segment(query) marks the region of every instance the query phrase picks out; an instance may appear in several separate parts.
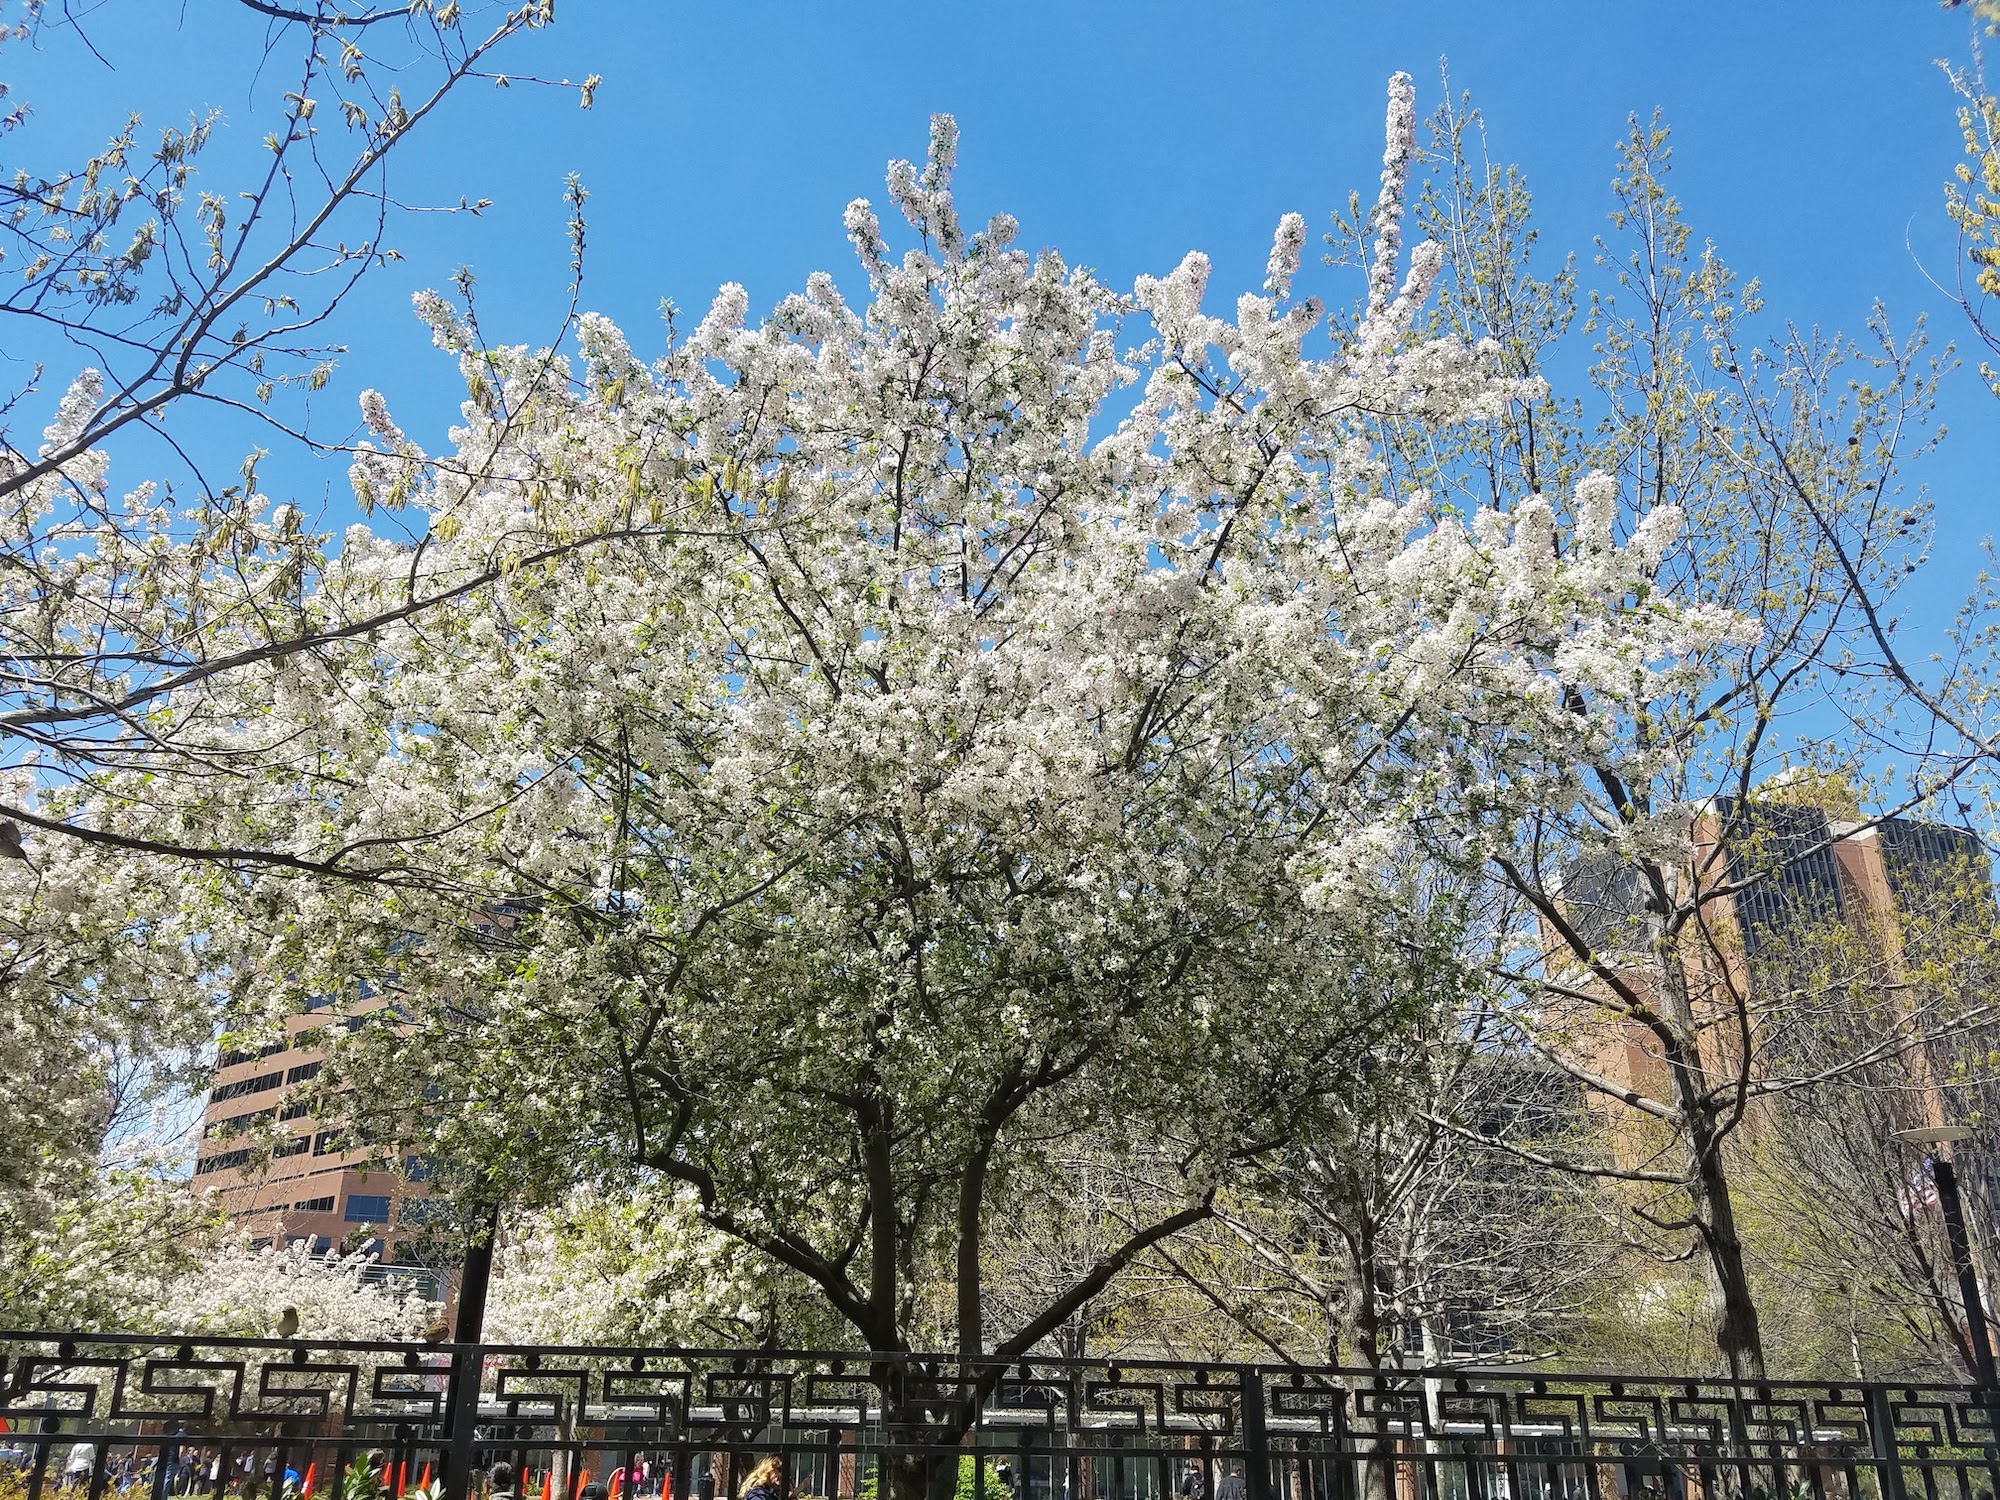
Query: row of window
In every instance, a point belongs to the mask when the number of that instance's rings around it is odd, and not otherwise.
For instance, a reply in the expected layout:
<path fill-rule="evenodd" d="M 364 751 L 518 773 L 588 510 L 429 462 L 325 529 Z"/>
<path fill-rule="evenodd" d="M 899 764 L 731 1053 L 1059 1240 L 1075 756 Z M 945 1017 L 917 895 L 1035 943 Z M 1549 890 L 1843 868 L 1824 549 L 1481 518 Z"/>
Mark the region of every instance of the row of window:
<path fill-rule="evenodd" d="M 346 1222 L 388 1224 L 391 1212 L 391 1199 L 389 1195 L 349 1194 L 343 1215 Z M 446 1200 L 422 1198 L 408 1198 L 401 1203 L 396 1213 L 397 1222 L 408 1225 L 438 1222 L 446 1218 L 450 1205 Z"/>
<path fill-rule="evenodd" d="M 388 1224 L 391 1213 L 391 1196 L 386 1194 L 348 1194 L 343 1211 L 344 1222 Z M 246 1148 L 199 1159 L 196 1168 L 197 1174 L 229 1169 L 247 1164 L 255 1153 Z M 409 1199 L 403 1203 L 400 1221 L 406 1223 L 430 1223 L 446 1205 L 421 1199 Z M 336 1201 L 335 1195 L 327 1194 L 293 1202 L 292 1209 L 296 1212 L 332 1212 Z"/>
<path fill-rule="evenodd" d="M 273 1146 L 270 1153 L 274 1159 L 284 1159 L 310 1152 L 316 1156 L 334 1154 L 347 1149 L 343 1132 L 329 1129 L 308 1135 L 304 1134 L 289 1137 Z M 244 1166 L 250 1162 L 256 1153 L 255 1148 L 245 1147 L 198 1158 L 195 1169 L 197 1175 Z M 273 1111 L 263 1111 L 239 1119 L 251 1119 L 269 1116 Z M 228 1121 L 223 1124 L 234 1124 L 238 1121 Z"/>
<path fill-rule="evenodd" d="M 258 1049 L 233 1050 L 222 1055 L 218 1061 L 218 1067 L 227 1067 L 272 1056 L 287 1049 L 292 1043 L 288 1040 L 270 1043 Z"/>
<path fill-rule="evenodd" d="M 344 1221 L 356 1223 L 387 1223 L 390 1213 L 391 1198 L 387 1195 L 349 1194 L 343 1213 Z M 335 1195 L 328 1194 L 293 1202 L 292 1209 L 296 1212 L 332 1212 L 336 1201 Z M 251 1154 L 246 1151 L 215 1158 L 205 1158 L 197 1171 L 207 1171 L 240 1164 Z M 417 1210 L 429 1208 L 422 1199 L 405 1202 L 402 1218 L 405 1223 L 427 1221 L 431 1214 Z M 229 1156 L 243 1160 L 227 1160 Z"/>
<path fill-rule="evenodd" d="M 283 1086 L 286 1074 L 281 1070 L 244 1079 L 216 1087 L 211 1094 L 211 1102 L 221 1102 L 245 1096 L 269 1091 Z"/>
<path fill-rule="evenodd" d="M 262 1120 L 274 1118 L 281 1121 L 288 1121 L 308 1116 L 311 1112 L 310 1102 L 301 1101 L 286 1105 L 281 1109 L 275 1105 L 214 1121 L 209 1124 L 204 1133 L 209 1138 L 241 1132 Z"/>
<path fill-rule="evenodd" d="M 391 1197 L 386 1194 L 348 1194 L 342 1210 L 343 1221 L 351 1223 L 388 1224 L 391 1213 Z M 413 1199 L 403 1203 L 400 1221 L 406 1223 L 428 1222 L 437 1216 L 442 1204 L 433 1205 L 425 1200 Z M 316 1213 L 334 1211 L 336 1195 L 328 1194 L 293 1202 L 293 1211 Z"/>
<path fill-rule="evenodd" d="M 257 1121 L 273 1117 L 277 1112 L 276 1105 L 211 1122 L 204 1132 L 208 1138 L 235 1133 L 248 1128 Z"/>
<path fill-rule="evenodd" d="M 238 1078 L 234 1084 L 222 1084 L 209 1098 L 239 1098 L 245 1094 L 262 1094 L 266 1088 L 278 1088 L 278 1084 L 302 1084 L 320 1076 L 320 1068 L 324 1068 L 324 1062 L 300 1062 L 296 1068 L 289 1068 L 283 1072 L 260 1072 L 256 1078 Z M 222 1060 L 224 1067 L 233 1062 L 250 1062 L 253 1056 L 270 1056 L 270 1052 L 284 1052 L 284 1048 L 269 1048 L 257 1054 L 246 1054 Z"/>

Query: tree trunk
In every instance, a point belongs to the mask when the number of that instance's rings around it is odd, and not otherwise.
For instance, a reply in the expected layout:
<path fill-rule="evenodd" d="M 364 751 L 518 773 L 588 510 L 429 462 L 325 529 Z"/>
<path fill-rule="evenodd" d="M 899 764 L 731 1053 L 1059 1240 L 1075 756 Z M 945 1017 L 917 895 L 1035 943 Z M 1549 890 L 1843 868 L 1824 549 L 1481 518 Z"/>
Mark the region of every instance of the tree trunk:
<path fill-rule="evenodd" d="M 1714 1091 L 1709 1087 L 1708 1062 L 1700 1053 L 1700 1032 L 1677 939 L 1656 914 L 1650 921 L 1664 1025 L 1654 1028 L 1672 1081 L 1679 1131 L 1688 1159 L 1689 1216 L 1704 1252 L 1710 1323 L 1723 1374 L 1738 1380 L 1762 1380 L 1766 1374 L 1760 1324 L 1735 1221 L 1731 1185 L 1722 1151 L 1724 1139 L 1715 1127 Z M 1747 1058 L 1713 1060 L 1719 1068 L 1725 1061 L 1738 1070 L 1749 1067 Z"/>
<path fill-rule="evenodd" d="M 887 1461 L 888 1481 L 885 1500 L 949 1500 L 956 1490 L 960 1455 L 950 1454 L 940 1456 L 905 1453 L 893 1456 Z"/>
<path fill-rule="evenodd" d="M 948 1378 L 935 1377 L 928 1362 L 904 1359 L 876 1366 L 884 1401 L 884 1429 L 891 1445 L 900 1450 L 883 1459 L 881 1500 L 950 1500 L 957 1484 L 960 1454 L 954 1450 L 970 1426 L 950 1419 L 950 1413 L 958 1410 L 962 1393 L 949 1361 L 945 1362 Z"/>
<path fill-rule="evenodd" d="M 484 1228 L 467 1245 L 459 1283 L 453 1338 L 457 1343 L 478 1343 L 481 1339 L 501 1212 L 500 1206 L 496 1203 L 487 1214 Z"/>
<path fill-rule="evenodd" d="M 1710 1141 L 1696 1163 L 1695 1215 L 1704 1248 L 1712 1326 L 1724 1374 L 1735 1380 L 1761 1381 L 1766 1375 L 1759 1314 L 1750 1284 L 1742 1245 L 1735 1223 L 1732 1192 L 1727 1172 L 1719 1165 L 1720 1142 Z"/>
<path fill-rule="evenodd" d="M 1349 1259 L 1344 1312 L 1343 1342 L 1354 1351 L 1355 1362 L 1370 1373 L 1362 1379 L 1379 1391 L 1383 1383 L 1382 1321 L 1377 1282 L 1375 1227 L 1364 1207 L 1357 1203 L 1351 1226 L 1343 1236 Z M 1354 1439 L 1362 1457 L 1356 1462 L 1359 1500 L 1395 1500 L 1394 1469 L 1395 1438 L 1388 1432 L 1378 1404 L 1376 1417 L 1356 1422 Z"/>
<path fill-rule="evenodd" d="M 957 1343 L 961 1359 L 975 1360 L 984 1353 L 982 1236 L 983 1198 L 991 1150 L 990 1142 L 978 1149 L 969 1161 L 960 1182 L 957 1209 L 958 1240 L 956 1257 Z"/>

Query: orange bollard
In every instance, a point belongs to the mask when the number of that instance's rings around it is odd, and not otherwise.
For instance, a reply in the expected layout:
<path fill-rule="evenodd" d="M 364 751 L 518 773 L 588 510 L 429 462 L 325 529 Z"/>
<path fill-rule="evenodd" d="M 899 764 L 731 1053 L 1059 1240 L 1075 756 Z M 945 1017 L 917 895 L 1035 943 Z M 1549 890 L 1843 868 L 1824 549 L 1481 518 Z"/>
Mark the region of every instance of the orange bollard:
<path fill-rule="evenodd" d="M 316 1462 L 310 1462 L 302 1483 L 302 1500 L 311 1500 L 314 1489 L 316 1474 Z"/>

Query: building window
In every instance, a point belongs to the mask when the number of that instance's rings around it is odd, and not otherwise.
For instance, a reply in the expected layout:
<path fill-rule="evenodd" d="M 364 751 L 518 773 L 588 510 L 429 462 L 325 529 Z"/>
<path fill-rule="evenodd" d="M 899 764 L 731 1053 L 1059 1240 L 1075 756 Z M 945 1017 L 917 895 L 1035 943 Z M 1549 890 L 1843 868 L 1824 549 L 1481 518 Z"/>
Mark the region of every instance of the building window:
<path fill-rule="evenodd" d="M 211 1095 L 212 1102 L 220 1102 L 244 1096 L 268 1091 L 282 1086 L 285 1075 L 280 1070 L 220 1086 Z"/>
<path fill-rule="evenodd" d="M 290 1138 L 274 1147 L 272 1152 L 273 1158 L 280 1159 L 294 1156 L 305 1153 L 312 1145 L 312 1138 L 305 1135 Z"/>
<path fill-rule="evenodd" d="M 335 1198 L 332 1194 L 294 1202 L 294 1211 L 305 1212 L 331 1212 L 335 1204 Z"/>
<path fill-rule="evenodd" d="M 213 1122 L 206 1128 L 205 1135 L 211 1137 L 235 1133 L 247 1129 L 257 1121 L 272 1117 L 276 1111 L 274 1107 L 247 1113 Z"/>
<path fill-rule="evenodd" d="M 318 1076 L 323 1066 L 322 1062 L 316 1061 L 291 1067 L 285 1076 L 285 1081 L 289 1086 L 308 1081 Z"/>
<path fill-rule="evenodd" d="M 262 1048 L 233 1050 L 222 1055 L 218 1060 L 218 1067 L 227 1067 L 272 1056 L 286 1049 L 288 1044 L 284 1042 L 265 1044 Z"/>
<path fill-rule="evenodd" d="M 386 1224 L 388 1220 L 390 1209 L 390 1199 L 388 1195 L 365 1195 L 349 1194 L 346 1200 L 343 1216 L 345 1222 Z"/>
<path fill-rule="evenodd" d="M 312 1140 L 312 1151 L 315 1156 L 337 1152 L 344 1149 L 340 1132 L 336 1130 L 327 1130 L 317 1133 Z"/>
<path fill-rule="evenodd" d="M 412 1155 L 404 1158 L 404 1173 L 406 1180 L 414 1183 L 429 1181 L 434 1174 L 434 1163 L 432 1158 L 422 1155 Z"/>
<path fill-rule="evenodd" d="M 287 1121 L 304 1117 L 310 1114 L 311 1106 L 309 1102 L 302 1101 L 285 1106 L 278 1114 L 278 1120 Z"/>
<path fill-rule="evenodd" d="M 212 1172 L 233 1169 L 246 1165 L 254 1153 L 247 1147 L 206 1157 L 199 1158 L 195 1167 L 195 1175 L 201 1175 Z"/>

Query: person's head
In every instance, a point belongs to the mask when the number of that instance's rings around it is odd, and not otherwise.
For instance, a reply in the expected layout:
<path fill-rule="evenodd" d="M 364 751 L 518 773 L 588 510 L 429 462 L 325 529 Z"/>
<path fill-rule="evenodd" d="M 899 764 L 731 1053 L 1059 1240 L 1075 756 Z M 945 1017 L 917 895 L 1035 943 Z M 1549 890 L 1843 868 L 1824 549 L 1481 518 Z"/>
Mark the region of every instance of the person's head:
<path fill-rule="evenodd" d="M 578 1500 L 608 1500 L 608 1492 L 605 1485 L 597 1481 L 593 1480 L 583 1486 Z"/>
<path fill-rule="evenodd" d="M 488 1479 L 491 1490 L 496 1493 L 513 1493 L 515 1486 L 515 1473 L 512 1465 L 504 1460 L 492 1465 L 488 1472 Z"/>
<path fill-rule="evenodd" d="M 772 1455 L 759 1462 L 746 1477 L 739 1495 L 746 1495 L 753 1490 L 766 1487 L 782 1488 L 784 1474 L 784 1462 L 781 1456 Z"/>

